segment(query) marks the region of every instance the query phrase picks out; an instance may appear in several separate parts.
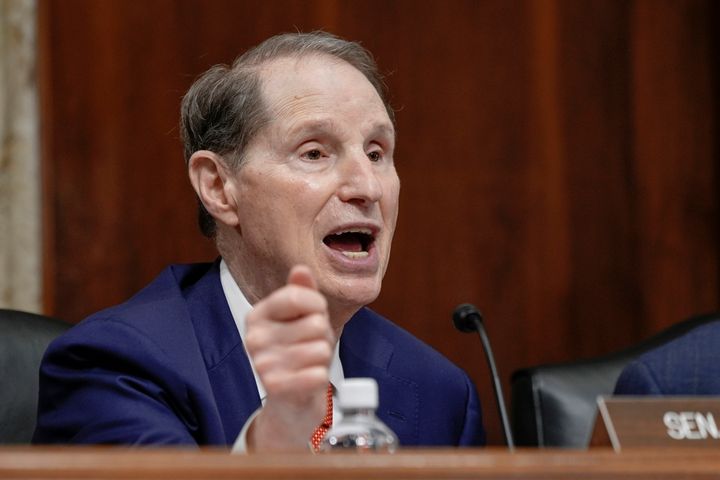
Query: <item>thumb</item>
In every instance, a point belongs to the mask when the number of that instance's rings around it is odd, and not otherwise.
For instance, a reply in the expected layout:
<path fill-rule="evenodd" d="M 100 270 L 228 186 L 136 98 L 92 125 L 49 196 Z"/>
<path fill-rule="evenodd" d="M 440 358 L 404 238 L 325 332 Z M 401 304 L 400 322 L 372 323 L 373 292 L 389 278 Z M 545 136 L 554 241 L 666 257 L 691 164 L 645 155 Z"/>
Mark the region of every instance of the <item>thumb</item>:
<path fill-rule="evenodd" d="M 287 280 L 287 284 L 292 284 L 318 291 L 318 286 L 310 268 L 304 265 L 295 265 L 289 272 Z"/>

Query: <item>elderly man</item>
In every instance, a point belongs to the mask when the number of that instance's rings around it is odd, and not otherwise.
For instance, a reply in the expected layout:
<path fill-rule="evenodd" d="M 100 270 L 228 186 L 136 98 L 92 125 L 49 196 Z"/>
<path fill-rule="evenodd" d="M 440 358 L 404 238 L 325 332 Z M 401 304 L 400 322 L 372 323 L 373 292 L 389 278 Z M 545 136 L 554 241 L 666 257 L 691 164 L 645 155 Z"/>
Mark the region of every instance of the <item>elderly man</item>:
<path fill-rule="evenodd" d="M 42 365 L 38 424 L 34 439 L 36 443 L 235 444 L 237 450 L 307 450 L 310 438 L 319 439 L 332 421 L 332 388 L 347 377 L 372 377 L 379 383 L 379 417 L 397 434 L 401 445 L 479 445 L 485 441 L 476 389 L 465 373 L 408 333 L 365 307 L 378 296 L 389 258 L 398 209 L 399 181 L 393 161 L 395 135 L 393 114 L 371 55 L 357 44 L 321 32 L 275 36 L 239 57 L 231 67 L 214 67 L 197 80 L 183 100 L 182 123 L 189 177 L 199 200 L 201 230 L 215 240 L 221 259 L 213 264 L 172 266 L 128 302 L 91 316 L 51 345 Z"/>

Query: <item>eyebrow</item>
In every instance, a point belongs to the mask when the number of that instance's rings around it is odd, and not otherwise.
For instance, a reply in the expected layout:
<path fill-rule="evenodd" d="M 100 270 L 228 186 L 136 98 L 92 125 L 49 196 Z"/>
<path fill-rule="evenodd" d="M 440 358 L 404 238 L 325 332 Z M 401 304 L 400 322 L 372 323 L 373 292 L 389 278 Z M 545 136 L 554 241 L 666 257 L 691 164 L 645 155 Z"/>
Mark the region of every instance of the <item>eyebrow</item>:
<path fill-rule="evenodd" d="M 336 131 L 337 129 L 334 121 L 327 119 L 321 119 L 319 120 L 306 120 L 298 122 L 298 123 L 289 129 L 288 136 L 290 137 L 318 132 L 329 131 Z M 395 131 L 393 125 L 390 123 L 381 122 L 373 125 L 370 131 L 372 135 L 382 135 L 394 139 L 395 137 Z"/>
<path fill-rule="evenodd" d="M 392 123 L 382 123 L 375 126 L 372 131 L 385 136 L 395 139 L 396 132 Z"/>
<path fill-rule="evenodd" d="M 336 130 L 333 120 L 302 120 L 290 128 L 287 135 L 291 137 L 304 134 L 332 130 Z"/>

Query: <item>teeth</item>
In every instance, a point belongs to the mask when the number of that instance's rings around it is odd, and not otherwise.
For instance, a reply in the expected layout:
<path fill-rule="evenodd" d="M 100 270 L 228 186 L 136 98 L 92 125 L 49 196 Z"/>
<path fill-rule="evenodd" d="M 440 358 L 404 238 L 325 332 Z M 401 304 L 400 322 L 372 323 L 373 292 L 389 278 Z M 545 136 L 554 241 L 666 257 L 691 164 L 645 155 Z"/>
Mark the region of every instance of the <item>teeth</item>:
<path fill-rule="evenodd" d="M 359 252 L 354 252 L 342 251 L 342 254 L 347 257 L 353 259 L 366 258 L 369 254 L 369 253 L 365 251 Z"/>
<path fill-rule="evenodd" d="M 335 234 L 338 235 L 348 233 L 359 233 L 368 235 L 372 235 L 372 231 L 369 229 L 362 228 L 358 228 L 356 229 L 352 229 L 339 232 Z"/>

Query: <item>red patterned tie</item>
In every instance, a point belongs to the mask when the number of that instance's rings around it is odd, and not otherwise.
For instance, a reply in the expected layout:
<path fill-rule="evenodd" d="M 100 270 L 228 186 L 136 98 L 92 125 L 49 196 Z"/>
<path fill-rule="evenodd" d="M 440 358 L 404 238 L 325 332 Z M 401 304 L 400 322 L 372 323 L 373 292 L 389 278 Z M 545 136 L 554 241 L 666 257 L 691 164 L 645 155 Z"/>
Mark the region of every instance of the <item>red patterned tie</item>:
<path fill-rule="evenodd" d="M 329 383 L 326 395 L 326 415 L 322 423 L 316 428 L 311 437 L 310 442 L 315 452 L 317 452 L 320 444 L 325 435 L 332 425 L 333 419 L 333 400 L 332 396 L 333 392 L 332 388 L 332 384 Z"/>

